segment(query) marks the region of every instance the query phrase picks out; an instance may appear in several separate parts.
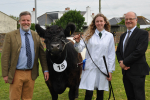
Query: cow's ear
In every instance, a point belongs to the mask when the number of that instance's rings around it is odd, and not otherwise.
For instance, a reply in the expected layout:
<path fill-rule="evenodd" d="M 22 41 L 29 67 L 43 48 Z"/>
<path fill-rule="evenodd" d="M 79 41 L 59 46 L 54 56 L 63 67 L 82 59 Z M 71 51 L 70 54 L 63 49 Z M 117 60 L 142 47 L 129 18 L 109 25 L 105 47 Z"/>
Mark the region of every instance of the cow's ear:
<path fill-rule="evenodd" d="M 65 36 L 67 37 L 71 36 L 74 32 L 76 28 L 75 24 L 71 23 L 67 25 L 65 30 L 64 31 Z"/>
<path fill-rule="evenodd" d="M 37 24 L 36 23 L 35 28 L 40 37 L 45 38 L 45 35 L 46 31 L 42 28 L 41 28 L 39 24 Z"/>

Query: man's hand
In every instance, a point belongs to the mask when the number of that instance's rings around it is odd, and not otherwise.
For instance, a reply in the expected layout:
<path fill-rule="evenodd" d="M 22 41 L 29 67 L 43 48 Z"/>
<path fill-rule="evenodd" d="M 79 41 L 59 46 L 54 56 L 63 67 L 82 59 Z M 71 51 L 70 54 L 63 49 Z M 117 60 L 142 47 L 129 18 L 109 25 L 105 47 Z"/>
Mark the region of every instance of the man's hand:
<path fill-rule="evenodd" d="M 120 62 L 119 60 L 120 66 L 121 68 L 125 70 L 127 70 L 131 68 L 129 67 L 128 67 L 123 64 L 123 60 L 121 60 Z"/>
<path fill-rule="evenodd" d="M 126 70 L 130 69 L 130 67 L 125 67 L 124 70 Z"/>
<path fill-rule="evenodd" d="M 107 80 L 110 81 L 112 80 L 112 75 L 109 71 L 109 79 L 107 76 Z"/>
<path fill-rule="evenodd" d="M 3 77 L 3 80 L 6 82 L 4 83 L 8 83 L 8 76 L 4 76 L 6 77 Z"/>
<path fill-rule="evenodd" d="M 123 70 L 125 68 L 125 64 L 124 66 L 123 61 L 124 60 L 119 61 L 120 66 Z"/>
<path fill-rule="evenodd" d="M 45 81 L 48 81 L 49 77 L 49 72 L 44 72 L 44 75 Z"/>

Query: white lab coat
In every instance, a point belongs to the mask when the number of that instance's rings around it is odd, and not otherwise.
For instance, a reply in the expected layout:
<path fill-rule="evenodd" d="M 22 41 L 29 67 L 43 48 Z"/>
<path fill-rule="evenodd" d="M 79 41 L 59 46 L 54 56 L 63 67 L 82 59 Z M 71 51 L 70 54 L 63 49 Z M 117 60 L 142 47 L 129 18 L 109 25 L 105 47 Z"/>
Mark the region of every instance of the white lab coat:
<path fill-rule="evenodd" d="M 96 28 L 95 32 L 92 37 L 88 40 L 87 45 L 89 51 L 92 58 L 95 63 L 100 69 L 103 72 L 107 74 L 107 71 L 103 60 L 103 56 L 105 56 L 108 69 L 109 72 L 111 72 L 115 70 L 115 50 L 114 39 L 112 33 L 108 32 L 105 30 L 102 31 L 102 37 L 100 38 L 98 34 L 99 34 L 99 32 Z M 85 68 L 82 72 L 80 85 L 79 86 L 80 89 L 92 90 L 96 90 L 95 89 L 108 91 L 109 90 L 108 81 L 106 78 L 107 77 L 103 75 L 94 64 L 89 56 L 89 55 L 86 49 L 86 53 L 85 58 L 86 59 Z M 76 43 L 74 44 L 75 48 L 78 52 L 82 52 L 82 50 L 86 47 L 82 39 L 79 43 Z"/>

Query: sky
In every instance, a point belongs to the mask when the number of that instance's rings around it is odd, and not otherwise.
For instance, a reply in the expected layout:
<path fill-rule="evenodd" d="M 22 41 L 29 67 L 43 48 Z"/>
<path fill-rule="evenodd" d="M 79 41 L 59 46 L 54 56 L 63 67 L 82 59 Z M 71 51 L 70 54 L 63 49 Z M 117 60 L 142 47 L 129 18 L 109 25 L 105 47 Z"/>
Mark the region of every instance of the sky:
<path fill-rule="evenodd" d="M 126 13 L 130 11 L 136 12 L 135 13 L 139 16 L 143 16 L 150 20 L 150 0 L 101 0 L 101 12 L 109 19 L 113 18 L 114 17 L 121 17 Z M 89 6 L 91 9 L 91 15 L 93 12 L 96 16 L 97 13 L 99 13 L 99 0 L 36 0 L 37 4 L 37 17 L 41 16 L 42 15 L 47 12 L 56 11 L 64 11 L 66 7 L 69 7 L 71 11 L 72 10 L 82 11 L 86 11 L 86 7 Z M 0 11 L 8 15 L 19 16 L 20 12 L 24 11 L 28 11 L 31 12 L 35 6 L 35 0 L 0 0 Z"/>

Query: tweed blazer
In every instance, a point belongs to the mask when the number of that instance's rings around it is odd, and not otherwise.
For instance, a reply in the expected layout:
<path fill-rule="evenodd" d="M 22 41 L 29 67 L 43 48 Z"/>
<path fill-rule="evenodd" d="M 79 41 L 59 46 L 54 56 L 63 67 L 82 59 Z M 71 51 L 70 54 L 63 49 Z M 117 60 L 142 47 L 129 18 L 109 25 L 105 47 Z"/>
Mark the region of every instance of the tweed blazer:
<path fill-rule="evenodd" d="M 21 47 L 21 38 L 20 31 L 19 29 L 8 33 L 6 33 L 3 46 L 2 51 L 1 59 L 2 73 L 2 77 L 8 76 L 8 82 L 11 83 L 13 82 L 13 80 L 15 73 L 16 68 L 19 56 Z M 35 57 L 33 67 L 31 76 L 34 81 L 39 75 L 39 64 L 38 59 L 39 57 L 40 61 L 42 68 L 43 71 L 48 70 L 46 59 L 46 54 L 45 56 L 44 48 L 42 44 L 39 36 L 36 32 L 31 30 L 31 32 L 33 39 L 34 43 L 34 47 Z"/>

